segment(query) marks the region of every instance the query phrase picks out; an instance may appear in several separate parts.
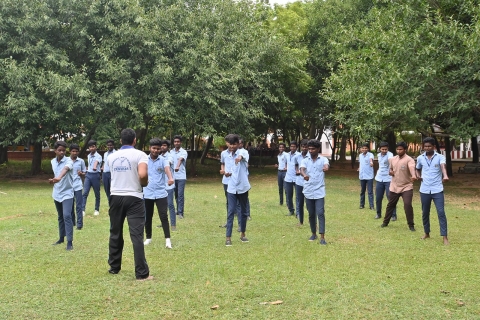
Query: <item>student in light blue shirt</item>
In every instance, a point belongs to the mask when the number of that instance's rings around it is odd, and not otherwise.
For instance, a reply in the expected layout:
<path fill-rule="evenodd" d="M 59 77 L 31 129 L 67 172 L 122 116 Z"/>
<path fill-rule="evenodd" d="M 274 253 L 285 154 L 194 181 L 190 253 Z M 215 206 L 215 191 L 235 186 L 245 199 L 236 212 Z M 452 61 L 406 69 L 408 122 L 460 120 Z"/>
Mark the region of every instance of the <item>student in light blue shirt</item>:
<path fill-rule="evenodd" d="M 278 147 L 279 151 L 279 152 L 277 156 L 278 164 L 275 164 L 275 167 L 278 168 L 278 174 L 277 178 L 279 193 L 279 198 L 280 200 L 278 204 L 283 205 L 284 196 L 284 192 L 285 182 L 284 182 L 286 174 L 287 168 L 287 161 L 286 154 L 284 151 L 286 147 L 285 143 L 279 143 Z"/>
<path fill-rule="evenodd" d="M 83 226 L 83 212 L 82 214 L 83 206 L 83 197 L 82 192 L 83 186 L 82 177 L 85 176 L 86 170 L 85 161 L 78 156 L 80 149 L 79 145 L 75 144 L 71 144 L 69 148 L 70 152 L 70 158 L 73 163 L 73 171 L 72 169 L 73 177 L 74 198 L 74 202 L 72 205 L 72 217 L 73 225 L 75 225 L 75 220 L 76 220 L 77 230 L 82 230 Z M 74 207 L 76 207 L 76 219 L 75 218 L 75 212 Z"/>
<path fill-rule="evenodd" d="M 244 149 L 239 149 L 239 139 L 238 135 L 229 135 L 226 140 L 227 140 L 231 153 L 227 156 L 234 159 L 234 164 L 227 189 L 228 203 L 228 211 L 227 222 L 226 239 L 225 246 L 232 246 L 231 237 L 234 217 L 236 210 L 237 200 L 240 204 L 241 212 L 240 219 L 241 233 L 240 240 L 244 243 L 249 241 L 245 236 L 247 222 L 248 218 L 247 211 L 248 191 L 250 190 L 250 185 L 248 179 L 248 167 L 249 153 Z"/>
<path fill-rule="evenodd" d="M 381 142 L 379 145 L 380 153 L 377 154 L 378 164 L 378 169 L 377 173 L 375 177 L 376 183 L 376 188 L 375 192 L 376 196 L 376 207 L 377 213 L 374 219 L 380 219 L 382 216 L 382 202 L 385 193 L 388 203 L 390 183 L 393 177 L 389 173 L 389 163 L 388 159 L 395 157 L 388 149 L 389 145 L 387 142 Z M 397 221 L 396 211 L 395 207 L 391 220 L 393 221 Z"/>
<path fill-rule="evenodd" d="M 289 211 L 288 217 L 295 215 L 295 207 L 293 201 L 293 195 L 295 187 L 296 175 L 295 160 L 299 153 L 297 151 L 298 146 L 296 141 L 291 141 L 289 146 L 290 152 L 286 154 L 287 164 L 287 170 L 284 181 L 285 182 L 286 202 L 287 207 Z"/>
<path fill-rule="evenodd" d="M 432 137 L 428 137 L 423 140 L 423 149 L 425 152 L 417 158 L 416 170 L 417 176 L 421 181 L 420 191 L 420 195 L 422 206 L 422 217 L 425 233 L 422 239 L 430 238 L 430 216 L 431 202 L 434 202 L 437 212 L 440 228 L 440 234 L 443 238 L 444 245 L 449 245 L 447 230 L 447 220 L 444 208 L 444 202 L 443 183 L 449 180 L 446 169 L 446 160 L 444 156 L 434 151 L 435 141 Z"/>
<path fill-rule="evenodd" d="M 295 184 L 296 192 L 296 207 L 297 217 L 299 221 L 298 225 L 300 226 L 303 225 L 304 219 L 304 206 L 305 198 L 303 193 L 304 179 L 300 171 L 300 166 L 302 162 L 305 158 L 309 157 L 308 147 L 307 142 L 308 144 L 308 139 L 303 139 L 300 143 L 301 152 L 296 157 L 294 162 L 297 172 Z"/>
<path fill-rule="evenodd" d="M 228 193 L 227 191 L 228 187 L 228 183 L 232 174 L 233 169 L 235 164 L 234 158 L 230 157 L 231 149 L 228 143 L 229 137 L 232 135 L 230 134 L 225 137 L 225 141 L 227 146 L 226 150 L 222 151 L 221 155 L 220 164 L 221 162 L 220 170 L 220 174 L 222 174 L 222 183 L 224 187 L 224 191 L 226 199 L 227 218 L 228 216 Z M 237 200 L 236 212 L 238 224 L 238 231 L 241 231 L 240 220 L 241 219 L 240 214 L 240 205 Z M 227 223 L 224 225 L 219 227 L 227 227 Z"/>
<path fill-rule="evenodd" d="M 87 158 L 88 164 L 87 172 L 84 183 L 83 204 L 83 215 L 85 216 L 86 205 L 88 196 L 91 188 L 93 188 L 95 196 L 95 208 L 94 215 L 99 215 L 100 199 L 100 175 L 102 159 L 101 155 L 97 151 L 97 143 L 93 140 L 89 140 L 88 145 L 89 153 Z"/>
<path fill-rule="evenodd" d="M 175 183 L 169 185 L 167 180 L 166 188 L 167 194 L 168 206 L 170 217 L 170 231 L 176 231 L 176 214 L 174 202 L 174 197 Z M 170 170 L 173 174 L 174 170 L 173 167 L 174 163 L 173 158 L 169 152 L 170 144 L 170 140 L 163 140 L 161 148 L 162 148 L 162 156 L 169 162 L 170 166 Z"/>
<path fill-rule="evenodd" d="M 174 164 L 175 194 L 175 198 L 177 206 L 177 212 L 176 212 L 180 219 L 184 218 L 184 206 L 185 198 L 184 194 L 186 182 L 186 162 L 188 155 L 185 149 L 182 148 L 182 137 L 179 135 L 175 135 L 173 140 L 174 148 L 170 152 L 173 158 Z"/>
<path fill-rule="evenodd" d="M 374 210 L 373 189 L 374 170 L 373 165 L 374 165 L 373 161 L 374 157 L 372 153 L 369 152 L 369 144 L 365 142 L 360 149 L 361 152 L 359 156 L 359 167 L 358 169 L 361 188 L 360 199 L 360 209 L 363 209 L 365 205 L 365 191 L 367 188 L 369 205 L 371 210 Z"/>
<path fill-rule="evenodd" d="M 304 184 L 303 193 L 305 197 L 307 209 L 309 213 L 309 221 L 312 234 L 308 241 L 314 241 L 318 238 L 316 233 L 317 227 L 316 222 L 318 217 L 318 222 L 320 237 L 319 243 L 322 245 L 326 245 L 327 243 L 324 237 L 325 231 L 325 211 L 324 207 L 325 203 L 324 199 L 325 197 L 325 173 L 329 168 L 329 163 L 328 159 L 319 155 L 321 146 L 320 141 L 313 139 L 308 141 L 308 148 L 310 156 L 302 160 L 300 167 L 301 174 L 305 181 Z"/>
<path fill-rule="evenodd" d="M 107 150 L 104 154 L 103 156 L 102 175 L 103 184 L 106 196 L 107 196 L 108 203 L 110 203 L 110 195 L 111 177 L 110 168 L 109 168 L 107 160 L 109 155 L 113 154 L 116 150 L 114 149 L 115 145 L 113 139 L 108 139 L 106 142 Z"/>
<path fill-rule="evenodd" d="M 56 208 L 58 216 L 59 240 L 52 245 L 56 245 L 64 243 L 65 235 L 67 238 L 67 245 L 66 250 L 73 250 L 73 228 L 72 213 L 74 193 L 73 182 L 73 163 L 71 159 L 65 156 L 67 146 L 64 141 L 57 141 L 54 146 L 56 157 L 50 161 L 51 163 L 54 175 L 54 179 L 49 179 L 49 183 L 53 185 L 53 191 L 52 195 Z"/>

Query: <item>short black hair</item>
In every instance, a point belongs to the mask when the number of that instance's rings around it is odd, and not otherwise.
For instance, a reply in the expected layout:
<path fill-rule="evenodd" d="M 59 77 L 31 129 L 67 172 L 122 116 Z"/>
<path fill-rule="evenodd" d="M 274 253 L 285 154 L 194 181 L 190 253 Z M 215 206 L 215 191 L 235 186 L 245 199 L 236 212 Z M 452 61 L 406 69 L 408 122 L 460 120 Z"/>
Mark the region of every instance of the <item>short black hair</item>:
<path fill-rule="evenodd" d="M 427 137 L 423 139 L 423 144 L 428 143 L 432 144 L 434 147 L 435 143 L 435 139 L 432 137 Z"/>
<path fill-rule="evenodd" d="M 284 145 L 282 146 L 286 147 L 286 144 L 282 142 L 277 145 L 279 146 Z"/>
<path fill-rule="evenodd" d="M 157 146 L 161 147 L 163 141 L 158 138 L 153 138 L 149 141 L 149 145 L 152 146 Z"/>
<path fill-rule="evenodd" d="M 71 151 L 75 149 L 79 151 L 80 151 L 80 148 L 78 144 L 76 144 L 72 143 L 69 148 L 70 152 Z"/>
<path fill-rule="evenodd" d="M 180 140 L 181 143 L 183 140 L 182 136 L 180 135 L 175 135 L 173 138 L 173 140 L 177 140 L 176 139 Z"/>
<path fill-rule="evenodd" d="M 396 144 L 396 147 L 401 147 L 406 150 L 408 149 L 408 148 L 407 144 L 403 141 L 399 142 Z"/>
<path fill-rule="evenodd" d="M 163 145 L 167 145 L 168 149 L 169 148 L 171 144 L 169 140 L 167 139 L 164 140 L 160 143 Z"/>
<path fill-rule="evenodd" d="M 310 147 L 321 148 L 321 142 L 316 139 L 313 139 L 309 140 L 307 144 L 309 148 Z"/>
<path fill-rule="evenodd" d="M 366 148 L 370 149 L 370 147 L 369 143 L 364 143 L 360 146 L 363 147 L 368 147 Z"/>
<path fill-rule="evenodd" d="M 107 145 L 110 143 L 114 145 L 115 145 L 115 143 L 113 139 L 108 139 L 106 142 Z"/>
<path fill-rule="evenodd" d="M 298 146 L 298 145 L 296 141 L 290 141 L 290 142 L 289 146 L 293 145 Z"/>
<path fill-rule="evenodd" d="M 66 148 L 67 148 L 67 144 L 63 141 L 59 141 L 55 142 L 54 146 L 54 150 L 57 150 L 58 148 L 58 147 L 62 146 Z"/>
<path fill-rule="evenodd" d="M 130 128 L 126 128 L 121 131 L 121 139 L 122 145 L 132 145 L 136 137 L 136 134 L 134 130 Z"/>
<path fill-rule="evenodd" d="M 301 146 L 304 146 L 308 145 L 308 139 L 302 139 L 300 143 Z"/>
<path fill-rule="evenodd" d="M 89 140 L 87 144 L 88 147 L 92 146 L 96 146 L 97 144 L 98 143 L 94 140 Z"/>
<path fill-rule="evenodd" d="M 389 147 L 389 146 L 388 142 L 383 141 L 381 142 L 380 142 L 379 146 L 380 148 L 385 147 Z"/>
<path fill-rule="evenodd" d="M 227 135 L 226 138 L 226 142 L 228 142 L 230 144 L 238 144 L 239 142 L 239 136 L 235 134 L 230 134 L 232 135 Z"/>

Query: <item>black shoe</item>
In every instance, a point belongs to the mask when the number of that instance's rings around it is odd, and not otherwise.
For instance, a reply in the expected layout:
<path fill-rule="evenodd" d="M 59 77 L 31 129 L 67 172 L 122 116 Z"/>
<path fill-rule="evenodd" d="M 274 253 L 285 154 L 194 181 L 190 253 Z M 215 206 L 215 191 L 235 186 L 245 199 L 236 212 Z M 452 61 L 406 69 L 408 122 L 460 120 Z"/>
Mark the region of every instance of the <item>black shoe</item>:
<path fill-rule="evenodd" d="M 110 269 L 107 271 L 111 274 L 117 274 L 121 271 L 120 270 Z"/>
<path fill-rule="evenodd" d="M 52 244 L 53 245 L 57 245 L 65 243 L 64 242 L 64 240 L 58 240 L 58 241 Z"/>
<path fill-rule="evenodd" d="M 380 219 L 382 216 L 378 214 L 375 216 L 375 219 Z"/>
<path fill-rule="evenodd" d="M 70 240 L 67 244 L 66 250 L 69 251 L 73 250 L 73 245 L 71 241 Z"/>
<path fill-rule="evenodd" d="M 397 221 L 397 217 L 396 216 L 392 216 L 391 221 Z"/>
<path fill-rule="evenodd" d="M 76 230 L 82 230 L 83 227 L 77 227 Z"/>
<path fill-rule="evenodd" d="M 382 222 L 381 228 L 384 228 L 388 226 L 387 224 L 383 223 Z"/>
<path fill-rule="evenodd" d="M 409 227 L 410 231 L 415 232 L 416 231 L 414 227 Z"/>
<path fill-rule="evenodd" d="M 364 206 L 360 206 L 359 209 L 364 209 Z"/>

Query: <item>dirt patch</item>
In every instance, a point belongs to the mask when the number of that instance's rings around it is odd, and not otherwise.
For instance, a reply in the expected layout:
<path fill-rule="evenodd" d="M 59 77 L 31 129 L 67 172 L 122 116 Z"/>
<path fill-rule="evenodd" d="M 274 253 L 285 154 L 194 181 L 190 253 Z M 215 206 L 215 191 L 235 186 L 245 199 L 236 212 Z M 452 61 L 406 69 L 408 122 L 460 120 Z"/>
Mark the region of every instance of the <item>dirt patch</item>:
<path fill-rule="evenodd" d="M 12 219 L 25 216 L 26 215 L 20 214 L 16 214 L 18 215 L 9 216 L 0 218 L 0 221 Z"/>

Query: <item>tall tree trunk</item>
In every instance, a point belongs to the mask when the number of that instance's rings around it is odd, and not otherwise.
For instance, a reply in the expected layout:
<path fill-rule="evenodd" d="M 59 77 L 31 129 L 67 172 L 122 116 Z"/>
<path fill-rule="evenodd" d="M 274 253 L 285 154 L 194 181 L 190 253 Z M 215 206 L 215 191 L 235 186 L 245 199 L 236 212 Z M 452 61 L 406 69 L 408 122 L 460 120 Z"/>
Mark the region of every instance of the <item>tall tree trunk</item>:
<path fill-rule="evenodd" d="M 200 163 L 203 165 L 204 163 L 205 165 L 205 160 L 209 150 L 212 144 L 213 140 L 213 135 L 210 135 L 208 138 L 206 145 L 203 150 Z"/>
<path fill-rule="evenodd" d="M 34 145 L 34 150 L 32 159 L 31 172 L 32 175 L 36 175 L 41 173 L 42 152 L 42 142 L 35 142 Z"/>
<path fill-rule="evenodd" d="M 336 160 L 337 147 L 338 143 L 337 144 L 338 134 L 334 128 L 333 141 L 333 145 L 329 143 L 331 147 L 332 152 L 331 157 L 331 163 L 333 164 Z M 327 136 L 326 133 L 325 136 Z"/>
<path fill-rule="evenodd" d="M 355 169 L 356 163 L 356 157 L 357 153 L 356 144 L 356 139 L 355 137 L 351 137 L 353 138 L 349 139 L 350 144 L 351 156 L 351 165 L 352 169 Z"/>
<path fill-rule="evenodd" d="M 340 152 L 340 156 L 339 160 L 342 161 L 346 161 L 346 152 L 347 142 L 347 138 L 345 134 L 342 134 L 341 139 Z"/>
<path fill-rule="evenodd" d="M 315 122 L 316 124 L 315 120 L 312 120 L 310 124 L 309 130 L 308 139 L 314 139 L 315 137 L 316 129 Z"/>
<path fill-rule="evenodd" d="M 447 175 L 450 177 L 454 176 L 453 175 L 452 163 L 451 154 L 451 148 L 450 137 L 445 137 L 445 142 L 446 160 L 446 165 Z"/>
<path fill-rule="evenodd" d="M 192 126 L 191 142 L 191 146 L 190 151 L 191 149 L 191 165 L 192 175 L 195 176 L 197 175 L 196 168 L 196 151 L 194 150 L 195 140 L 195 134 L 194 129 Z"/>
<path fill-rule="evenodd" d="M 8 161 L 8 147 L 1 145 L 0 146 L 0 164 L 7 163 Z"/>
<path fill-rule="evenodd" d="M 389 131 L 387 134 L 387 141 L 386 141 L 389 145 L 389 151 L 392 152 L 395 156 L 396 152 L 396 136 L 394 132 L 395 131 Z"/>
<path fill-rule="evenodd" d="M 476 136 L 471 138 L 471 148 L 473 156 L 473 158 L 472 162 L 475 163 L 479 163 L 479 150 L 477 141 L 477 137 Z"/>
<path fill-rule="evenodd" d="M 79 158 L 85 158 L 88 152 L 87 153 L 88 145 L 88 141 L 90 141 L 97 128 L 97 124 L 95 124 L 90 130 L 87 135 L 86 135 L 84 140 L 84 144 L 80 151 L 79 156 Z"/>

